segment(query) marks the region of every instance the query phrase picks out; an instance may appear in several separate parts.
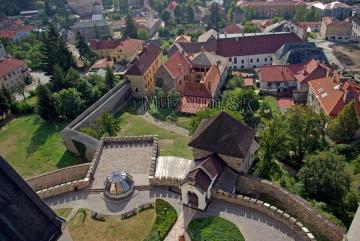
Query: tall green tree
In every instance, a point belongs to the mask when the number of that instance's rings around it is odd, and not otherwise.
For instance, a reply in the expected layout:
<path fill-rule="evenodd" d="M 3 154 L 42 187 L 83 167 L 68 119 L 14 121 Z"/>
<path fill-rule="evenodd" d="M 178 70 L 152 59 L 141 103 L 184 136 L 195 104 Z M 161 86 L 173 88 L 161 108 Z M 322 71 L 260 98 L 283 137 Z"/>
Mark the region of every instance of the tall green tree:
<path fill-rule="evenodd" d="M 286 131 L 286 122 L 284 121 L 282 116 L 275 115 L 273 119 L 267 122 L 266 126 L 260 133 L 260 148 L 258 154 L 260 161 L 256 165 L 254 175 L 270 180 L 278 168 L 275 162 L 276 159 L 284 155 L 284 151 L 287 150 L 286 146 L 288 141 L 288 137 Z"/>
<path fill-rule="evenodd" d="M 50 24 L 47 31 L 43 33 L 42 40 L 43 43 L 41 53 L 42 51 L 42 59 L 41 57 L 42 68 L 48 75 L 52 75 L 55 65 L 60 65 L 65 72 L 72 67 L 76 65 L 73 57 L 71 53 L 68 49 L 63 38 L 59 34 L 58 32 L 52 24 Z"/>
<path fill-rule="evenodd" d="M 134 38 L 138 38 L 138 31 L 133 19 L 130 15 L 127 15 L 126 18 L 126 26 L 123 34 L 123 38 L 128 38 L 126 37 Z"/>
<path fill-rule="evenodd" d="M 186 10 L 186 19 L 187 23 L 193 23 L 195 20 L 195 14 L 193 9 L 191 5 L 189 5 L 191 4 L 187 5 Z"/>
<path fill-rule="evenodd" d="M 115 80 L 115 76 L 113 72 L 112 67 L 111 69 L 108 65 L 106 68 L 105 82 L 107 86 L 108 89 L 110 89 L 114 87 L 116 82 Z"/>
<path fill-rule="evenodd" d="M 232 90 L 238 88 L 242 88 L 244 84 L 244 79 L 240 76 L 235 76 L 233 77 L 226 83 L 225 88 L 227 90 Z"/>
<path fill-rule="evenodd" d="M 169 12 L 170 11 L 164 10 L 161 14 L 161 19 L 166 23 L 164 24 L 168 24 L 171 18 L 171 16 Z"/>
<path fill-rule="evenodd" d="M 294 152 L 294 159 L 300 166 L 306 153 L 312 153 L 316 150 L 321 147 L 321 138 L 322 128 L 325 128 L 319 126 L 319 122 L 322 121 L 320 115 L 311 108 L 298 105 L 295 105 L 287 111 L 286 115 L 286 119 L 288 123 L 287 133 L 289 137 L 289 146 L 290 150 Z"/>
<path fill-rule="evenodd" d="M 345 161 L 343 157 L 335 154 L 331 152 L 321 152 L 314 155 L 308 156 L 304 166 L 300 170 L 299 175 L 298 173 L 300 179 L 303 184 L 306 195 L 310 198 L 314 198 L 319 201 L 335 204 L 342 200 L 350 189 L 350 181 L 349 176 L 346 172 L 344 168 Z"/>
<path fill-rule="evenodd" d="M 58 117 L 57 116 L 55 108 L 54 101 L 52 94 L 48 85 L 39 85 L 36 90 L 37 102 L 36 108 L 36 112 L 45 120 L 54 120 Z"/>
<path fill-rule="evenodd" d="M 117 134 L 120 130 L 119 119 L 116 118 L 111 114 L 107 112 L 105 112 L 100 116 L 101 117 L 97 119 L 98 125 L 100 125 L 103 133 L 104 133 L 111 137 L 114 136 L 118 135 Z"/>
<path fill-rule="evenodd" d="M 348 142 L 352 140 L 352 138 L 357 130 L 359 129 L 359 125 L 355 108 L 355 104 L 353 100 L 346 105 L 344 107 L 340 112 L 336 118 L 332 119 L 329 123 L 327 131 L 329 136 L 334 140 L 338 142 Z"/>
<path fill-rule="evenodd" d="M 70 120 L 74 118 L 84 109 L 85 105 L 84 106 L 84 101 L 81 97 L 81 94 L 78 92 L 73 88 L 67 88 L 69 89 L 64 89 L 58 92 L 54 93 L 54 101 L 56 112 L 59 118 L 62 119 L 66 120 Z"/>
<path fill-rule="evenodd" d="M 14 103 L 13 98 L 12 100 L 11 93 L 5 88 L 0 88 L 0 120 L 3 116 L 7 117 L 6 116 L 9 112 L 11 107 Z"/>
<path fill-rule="evenodd" d="M 210 8 L 210 14 L 208 23 L 209 27 L 214 29 L 217 30 L 221 27 L 221 19 L 220 10 L 218 4 L 214 3 L 213 3 Z"/>
<path fill-rule="evenodd" d="M 79 31 L 76 34 L 76 47 L 79 53 L 81 59 L 85 57 L 91 57 L 93 55 L 85 39 L 81 34 Z"/>
<path fill-rule="evenodd" d="M 54 91 L 55 92 L 63 89 L 69 87 L 69 85 L 66 81 L 65 74 L 63 70 L 60 66 L 56 64 L 53 68 L 53 73 L 50 79 L 50 83 L 52 84 L 52 91 Z"/>

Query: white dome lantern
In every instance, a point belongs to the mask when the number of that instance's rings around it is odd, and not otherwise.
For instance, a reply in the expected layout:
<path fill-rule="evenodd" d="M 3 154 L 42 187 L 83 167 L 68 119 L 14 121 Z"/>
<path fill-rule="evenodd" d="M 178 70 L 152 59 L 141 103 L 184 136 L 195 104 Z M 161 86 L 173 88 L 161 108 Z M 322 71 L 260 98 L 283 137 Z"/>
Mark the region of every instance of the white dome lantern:
<path fill-rule="evenodd" d="M 133 191 L 134 187 L 134 183 L 131 176 L 127 173 L 123 171 L 115 171 L 108 175 L 107 177 L 104 184 L 104 189 L 105 193 L 109 198 L 116 199 L 120 199 L 129 196 Z"/>

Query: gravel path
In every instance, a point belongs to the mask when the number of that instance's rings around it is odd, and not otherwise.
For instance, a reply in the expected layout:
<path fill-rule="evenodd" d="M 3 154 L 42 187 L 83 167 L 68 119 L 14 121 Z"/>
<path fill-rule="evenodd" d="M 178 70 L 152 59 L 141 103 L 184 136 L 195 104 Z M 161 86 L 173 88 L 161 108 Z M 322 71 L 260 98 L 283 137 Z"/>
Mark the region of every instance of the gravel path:
<path fill-rule="evenodd" d="M 181 228 L 186 227 L 193 218 L 208 216 L 219 216 L 229 220 L 237 225 L 247 241 L 288 241 L 301 240 L 296 233 L 286 226 L 270 217 L 256 210 L 237 205 L 231 204 L 227 202 L 215 200 L 211 202 L 205 213 L 190 208 L 184 207 L 180 204 L 180 199 L 179 195 L 169 191 L 164 188 L 155 188 L 150 190 L 137 190 L 132 198 L 121 201 L 109 201 L 104 199 L 100 193 L 90 193 L 85 191 L 68 193 L 47 199 L 46 201 L 49 206 L 53 208 L 86 208 L 107 215 L 118 215 L 137 207 L 142 204 L 151 201 L 155 201 L 156 198 L 161 198 L 169 202 L 177 211 L 179 218 L 173 229 L 169 234 L 165 241 L 176 241 L 178 235 L 186 231 Z M 186 235 L 188 241 L 190 241 Z"/>
<path fill-rule="evenodd" d="M 186 129 L 175 125 L 164 121 L 159 120 L 155 118 L 147 112 L 143 115 L 140 115 L 140 117 L 149 122 L 159 127 L 167 130 L 181 135 L 188 136 L 188 130 Z"/>

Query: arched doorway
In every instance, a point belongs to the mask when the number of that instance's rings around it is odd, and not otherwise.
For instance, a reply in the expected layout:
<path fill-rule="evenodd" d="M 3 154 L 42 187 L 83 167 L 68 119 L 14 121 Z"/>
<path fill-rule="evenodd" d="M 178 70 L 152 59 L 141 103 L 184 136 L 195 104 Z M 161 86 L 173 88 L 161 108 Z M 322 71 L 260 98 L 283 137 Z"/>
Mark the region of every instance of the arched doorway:
<path fill-rule="evenodd" d="M 188 192 L 188 202 L 189 206 L 194 207 L 196 207 L 197 209 L 198 205 L 198 198 L 196 194 L 191 192 Z"/>

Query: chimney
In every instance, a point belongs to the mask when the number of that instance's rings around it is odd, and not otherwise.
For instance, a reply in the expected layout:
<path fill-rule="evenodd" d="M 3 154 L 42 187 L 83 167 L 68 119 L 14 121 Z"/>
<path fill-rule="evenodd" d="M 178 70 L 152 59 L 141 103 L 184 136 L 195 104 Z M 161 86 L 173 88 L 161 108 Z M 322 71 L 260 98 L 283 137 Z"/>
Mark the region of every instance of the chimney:
<path fill-rule="evenodd" d="M 216 63 L 218 69 L 220 69 L 221 61 L 219 60 L 217 60 Z"/>
<path fill-rule="evenodd" d="M 238 37 L 236 37 L 236 42 L 238 42 Z"/>

